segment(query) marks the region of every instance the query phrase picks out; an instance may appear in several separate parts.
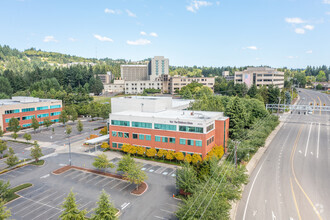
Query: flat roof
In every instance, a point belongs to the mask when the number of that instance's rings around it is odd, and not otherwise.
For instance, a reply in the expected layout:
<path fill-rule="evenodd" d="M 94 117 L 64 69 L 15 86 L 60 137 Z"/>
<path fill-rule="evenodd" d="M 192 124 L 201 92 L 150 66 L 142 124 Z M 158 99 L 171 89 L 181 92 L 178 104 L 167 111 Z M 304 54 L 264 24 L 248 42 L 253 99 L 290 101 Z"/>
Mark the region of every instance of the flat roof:
<path fill-rule="evenodd" d="M 109 114 L 111 115 L 118 116 L 125 116 L 144 117 L 148 117 L 161 118 L 177 120 L 177 119 L 194 120 L 198 121 L 200 120 L 221 119 L 219 118 L 224 119 L 228 118 L 224 116 L 222 112 L 199 111 L 198 111 L 186 110 L 164 110 L 166 111 L 154 112 L 150 112 L 130 111 L 123 111 Z"/>
<path fill-rule="evenodd" d="M 108 134 L 106 135 L 105 135 L 95 138 L 88 140 L 87 140 L 83 143 L 92 144 L 96 144 L 110 140 L 109 139 L 109 134 Z"/>
<path fill-rule="evenodd" d="M 131 65 L 122 65 L 120 66 L 127 67 L 146 67 L 149 65 L 145 65 L 139 64 L 141 65 L 135 64 Z"/>
<path fill-rule="evenodd" d="M 61 100 L 51 99 L 42 99 L 33 97 L 21 96 L 15 96 L 11 98 L 13 99 L 0 99 L 0 105 L 9 105 L 20 104 L 37 103 L 47 102 L 54 101 L 59 101 Z"/>

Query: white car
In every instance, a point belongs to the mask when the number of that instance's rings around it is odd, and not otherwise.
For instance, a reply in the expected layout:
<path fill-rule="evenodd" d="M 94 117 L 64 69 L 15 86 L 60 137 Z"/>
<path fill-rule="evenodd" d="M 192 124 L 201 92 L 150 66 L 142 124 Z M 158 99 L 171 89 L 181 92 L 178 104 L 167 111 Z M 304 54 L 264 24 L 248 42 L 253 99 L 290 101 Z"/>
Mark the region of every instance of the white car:
<path fill-rule="evenodd" d="M 314 112 L 312 110 L 308 110 L 308 114 L 312 114 Z"/>

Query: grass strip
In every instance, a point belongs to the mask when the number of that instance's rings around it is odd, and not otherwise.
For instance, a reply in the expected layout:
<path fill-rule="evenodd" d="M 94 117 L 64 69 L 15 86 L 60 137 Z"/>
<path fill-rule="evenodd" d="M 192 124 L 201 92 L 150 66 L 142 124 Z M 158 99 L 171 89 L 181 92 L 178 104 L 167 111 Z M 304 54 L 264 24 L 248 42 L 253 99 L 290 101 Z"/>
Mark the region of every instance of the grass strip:
<path fill-rule="evenodd" d="M 9 202 L 19 197 L 21 197 L 15 193 L 21 190 L 25 189 L 32 186 L 32 184 L 30 183 L 25 183 L 23 184 L 22 184 L 11 189 L 10 190 L 11 192 L 9 196 L 5 199 L 7 203 L 8 202 Z"/>

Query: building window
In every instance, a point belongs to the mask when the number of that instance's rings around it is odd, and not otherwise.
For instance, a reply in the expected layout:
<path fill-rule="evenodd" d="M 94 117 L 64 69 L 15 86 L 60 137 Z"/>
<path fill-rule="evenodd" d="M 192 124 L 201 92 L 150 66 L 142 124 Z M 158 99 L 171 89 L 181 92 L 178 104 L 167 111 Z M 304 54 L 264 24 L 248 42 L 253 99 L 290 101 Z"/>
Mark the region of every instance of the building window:
<path fill-rule="evenodd" d="M 124 132 L 126 133 L 124 133 L 124 138 L 129 138 L 129 133 Z"/>
<path fill-rule="evenodd" d="M 185 145 L 186 143 L 186 139 L 184 139 L 180 138 L 180 143 L 181 145 Z"/>
<path fill-rule="evenodd" d="M 29 127 L 33 124 L 30 123 L 28 124 L 23 124 L 22 127 L 27 128 L 25 127 Z"/>
<path fill-rule="evenodd" d="M 214 140 L 214 136 L 213 136 L 207 140 L 207 145 L 210 145 Z"/>
<path fill-rule="evenodd" d="M 133 139 L 138 139 L 138 134 L 133 133 Z"/>
<path fill-rule="evenodd" d="M 156 142 L 160 142 L 161 141 L 161 137 L 159 136 L 155 136 L 155 140 Z"/>
<path fill-rule="evenodd" d="M 156 124 L 155 122 L 154 126 L 154 130 L 155 129 L 165 130 L 176 131 L 176 125 L 161 124 Z"/>
<path fill-rule="evenodd" d="M 168 143 L 168 137 L 162 137 L 162 142 L 167 143 Z"/>
<path fill-rule="evenodd" d="M 37 110 L 46 110 L 50 108 L 48 106 L 44 106 L 42 107 L 37 107 Z"/>
<path fill-rule="evenodd" d="M 52 105 L 51 104 L 50 109 L 61 108 L 61 105 Z"/>
<path fill-rule="evenodd" d="M 196 146 L 201 147 L 202 147 L 202 141 L 200 140 L 196 140 L 195 143 Z"/>
<path fill-rule="evenodd" d="M 146 135 L 146 140 L 151 140 L 151 135 Z"/>
<path fill-rule="evenodd" d="M 123 137 L 123 132 L 118 132 L 118 137 Z"/>
<path fill-rule="evenodd" d="M 37 118 L 41 118 L 48 117 L 50 115 L 47 113 L 43 114 L 39 114 L 38 113 Z"/>
<path fill-rule="evenodd" d="M 52 115 L 50 116 L 54 116 L 59 115 L 62 113 L 60 112 L 54 112 L 50 114 Z"/>
<path fill-rule="evenodd" d="M 113 148 L 117 148 L 117 143 L 114 143 L 113 141 L 112 146 Z"/>
<path fill-rule="evenodd" d="M 121 149 L 123 145 L 122 143 L 118 143 L 118 148 Z"/>
<path fill-rule="evenodd" d="M 19 109 L 14 109 L 16 110 L 7 110 L 6 109 L 5 114 L 8 114 L 19 113 Z"/>
<path fill-rule="evenodd" d="M 112 131 L 112 136 L 115 137 L 117 136 L 117 132 L 116 131 Z"/>
<path fill-rule="evenodd" d="M 27 120 L 31 119 L 35 117 L 34 115 L 29 115 L 31 116 L 24 116 L 23 115 L 22 120 Z"/>
<path fill-rule="evenodd" d="M 26 108 L 22 109 L 22 112 L 26 112 L 35 111 L 35 108 Z"/>
<path fill-rule="evenodd" d="M 184 126 L 179 126 L 179 131 L 187 132 L 202 133 L 203 133 L 203 129 L 202 127 L 198 127 Z"/>
<path fill-rule="evenodd" d="M 59 122 L 59 119 L 54 119 L 50 121 L 53 122 L 56 123 L 54 122 Z"/>
<path fill-rule="evenodd" d="M 143 134 L 139 134 L 139 138 L 140 140 L 144 140 L 144 135 Z"/>
<path fill-rule="evenodd" d="M 132 127 L 147 128 L 152 128 L 152 123 L 138 122 L 132 122 Z"/>
<path fill-rule="evenodd" d="M 126 126 L 130 126 L 130 122 L 128 121 L 113 120 L 111 120 L 111 124 L 113 125 Z"/>
<path fill-rule="evenodd" d="M 187 145 L 194 146 L 194 140 L 192 140 L 188 139 L 187 141 Z"/>
<path fill-rule="evenodd" d="M 214 124 L 210 124 L 212 125 L 207 126 L 206 131 L 208 132 L 212 130 L 213 130 L 214 126 Z"/>
<path fill-rule="evenodd" d="M 169 140 L 170 143 L 175 143 L 175 138 L 174 137 L 170 137 Z"/>

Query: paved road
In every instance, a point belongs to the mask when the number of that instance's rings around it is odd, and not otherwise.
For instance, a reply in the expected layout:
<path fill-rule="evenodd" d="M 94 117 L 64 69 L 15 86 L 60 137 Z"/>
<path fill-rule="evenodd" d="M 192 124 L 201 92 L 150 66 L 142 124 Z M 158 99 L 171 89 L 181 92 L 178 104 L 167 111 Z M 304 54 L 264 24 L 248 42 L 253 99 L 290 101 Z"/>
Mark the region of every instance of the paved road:
<path fill-rule="evenodd" d="M 263 157 L 260 161 L 251 175 L 249 184 L 246 186 L 236 214 L 236 220 L 255 219 L 286 219 L 290 220 L 303 219 L 313 220 L 314 219 L 330 219 L 330 189 L 329 185 L 330 179 L 330 163 L 328 162 L 330 157 L 330 113 L 315 111 L 310 115 L 299 114 L 296 112 L 280 117 L 284 124 L 271 143 L 268 149 Z M 309 104 L 330 105 L 330 100 L 329 96 L 315 91 L 305 90 L 301 90 L 299 104 Z"/>

